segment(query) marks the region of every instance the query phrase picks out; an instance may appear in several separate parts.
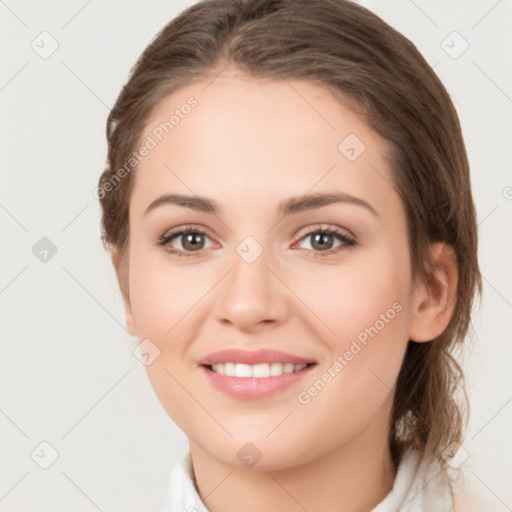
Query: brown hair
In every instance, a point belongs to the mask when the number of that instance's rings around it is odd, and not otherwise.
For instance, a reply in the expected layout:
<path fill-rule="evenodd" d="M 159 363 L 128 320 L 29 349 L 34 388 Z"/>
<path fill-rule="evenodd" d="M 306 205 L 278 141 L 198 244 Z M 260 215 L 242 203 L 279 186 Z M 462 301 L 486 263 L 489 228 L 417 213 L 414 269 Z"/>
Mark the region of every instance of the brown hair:
<path fill-rule="evenodd" d="M 482 290 L 477 257 L 477 231 L 475 210 L 471 192 L 468 162 L 457 113 L 446 90 L 429 65 L 410 41 L 365 8 L 346 0 L 204 0 L 187 9 L 163 28 L 138 59 L 108 118 L 107 124 L 108 164 L 100 178 L 98 192 L 102 209 L 102 239 L 105 245 L 117 247 L 120 257 L 118 279 L 124 296 L 129 297 L 127 274 L 129 234 L 129 203 L 133 180 L 131 172 L 112 187 L 116 172 L 130 159 L 152 109 L 165 97 L 180 87 L 201 79 L 212 79 L 230 63 L 251 77 L 280 80 L 304 79 L 326 88 L 366 120 L 390 145 L 394 187 L 402 198 L 408 217 L 409 242 L 413 272 L 427 280 L 431 268 L 428 249 L 431 242 L 444 241 L 454 248 L 458 270 L 458 281 L 454 314 L 442 335 L 428 343 L 409 342 L 396 387 L 390 423 L 389 444 L 394 463 L 398 464 L 406 440 L 418 448 L 424 457 L 432 455 L 439 459 L 453 442 L 462 443 L 468 408 L 462 369 L 453 354 L 467 334 L 474 295 Z M 463 399 L 459 404 L 454 397 L 454 390 L 462 391 Z"/>

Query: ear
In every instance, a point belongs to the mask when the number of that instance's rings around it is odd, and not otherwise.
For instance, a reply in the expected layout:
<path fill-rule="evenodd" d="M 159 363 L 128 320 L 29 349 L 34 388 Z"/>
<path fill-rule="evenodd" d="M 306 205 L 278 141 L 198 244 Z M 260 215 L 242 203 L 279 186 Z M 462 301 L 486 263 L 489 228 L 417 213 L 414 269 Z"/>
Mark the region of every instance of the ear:
<path fill-rule="evenodd" d="M 444 332 L 453 314 L 456 302 L 458 275 L 455 250 L 449 245 L 442 242 L 437 242 L 429 246 L 433 264 L 426 282 L 417 283 L 413 293 L 409 339 L 416 342 L 426 342 L 432 340 Z"/>
<path fill-rule="evenodd" d="M 118 247 L 111 247 L 110 252 L 111 260 L 115 270 L 123 298 L 125 314 L 126 324 L 129 334 L 133 336 L 137 336 L 136 326 L 131 307 L 129 295 L 128 282 L 128 266 L 126 261 L 121 261 L 120 254 Z"/>

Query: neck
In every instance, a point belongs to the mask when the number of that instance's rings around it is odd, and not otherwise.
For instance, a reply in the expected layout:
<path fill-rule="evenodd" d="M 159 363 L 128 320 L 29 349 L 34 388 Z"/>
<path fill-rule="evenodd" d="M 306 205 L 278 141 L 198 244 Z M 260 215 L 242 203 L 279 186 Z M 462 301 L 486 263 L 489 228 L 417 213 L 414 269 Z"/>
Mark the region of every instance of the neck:
<path fill-rule="evenodd" d="M 210 512 L 233 512 L 243 510 L 249 512 L 264 511 L 311 511 L 315 510 L 345 512 L 368 512 L 384 499 L 392 488 L 396 472 L 389 449 L 387 421 L 376 418 L 371 424 L 350 441 L 307 463 L 274 471 L 267 471 L 256 468 L 242 469 L 228 465 L 213 457 L 199 445 L 189 440 L 190 448 L 197 488 L 200 496 Z"/>

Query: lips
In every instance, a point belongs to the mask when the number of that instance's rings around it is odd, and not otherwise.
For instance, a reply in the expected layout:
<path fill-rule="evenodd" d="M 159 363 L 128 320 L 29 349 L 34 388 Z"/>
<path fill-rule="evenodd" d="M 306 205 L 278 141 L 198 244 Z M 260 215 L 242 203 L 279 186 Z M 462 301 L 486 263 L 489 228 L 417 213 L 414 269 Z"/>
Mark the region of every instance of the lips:
<path fill-rule="evenodd" d="M 312 371 L 316 365 L 316 361 L 292 354 L 270 349 L 263 349 L 251 351 L 232 348 L 210 354 L 199 361 L 199 366 L 209 382 L 220 391 L 238 399 L 259 399 L 273 395 L 296 384 Z"/>
<path fill-rule="evenodd" d="M 316 361 L 312 359 L 307 359 L 293 354 L 271 349 L 261 349 L 253 351 L 242 350 L 235 348 L 231 348 L 212 353 L 200 360 L 199 364 L 207 366 L 222 363 L 230 363 L 252 365 L 263 363 L 277 363 L 298 365 L 315 363 Z"/>

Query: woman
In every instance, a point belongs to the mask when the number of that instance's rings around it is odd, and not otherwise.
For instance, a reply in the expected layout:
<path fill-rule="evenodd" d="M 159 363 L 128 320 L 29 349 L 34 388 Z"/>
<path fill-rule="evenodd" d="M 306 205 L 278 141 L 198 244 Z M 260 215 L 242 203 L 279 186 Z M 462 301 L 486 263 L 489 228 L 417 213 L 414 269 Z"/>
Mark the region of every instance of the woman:
<path fill-rule="evenodd" d="M 451 352 L 465 340 L 474 294 L 482 289 L 477 257 L 477 232 L 467 158 L 457 114 L 443 85 L 412 43 L 365 8 L 344 0 L 211 0 L 195 4 L 165 26 L 140 57 L 108 118 L 108 165 L 99 182 L 104 241 L 109 248 L 123 294 L 128 330 L 139 339 L 149 379 L 164 409 L 188 437 L 190 451 L 172 470 L 166 511 L 207 510 L 211 512 L 237 510 L 470 511 L 457 472 L 467 408 L 454 392 L 463 390 L 463 373 Z"/>

